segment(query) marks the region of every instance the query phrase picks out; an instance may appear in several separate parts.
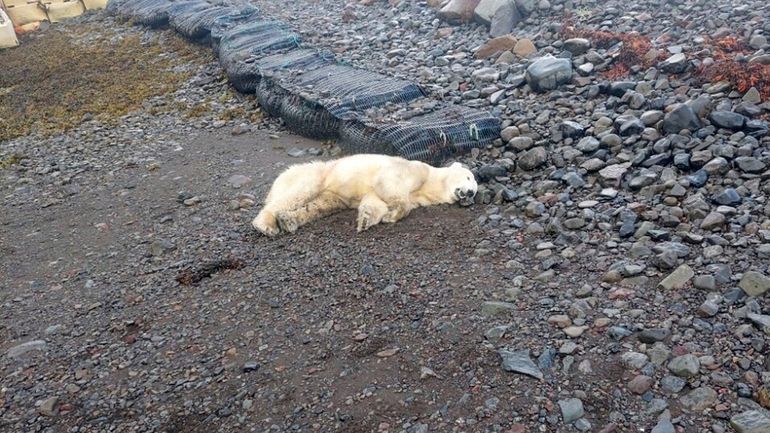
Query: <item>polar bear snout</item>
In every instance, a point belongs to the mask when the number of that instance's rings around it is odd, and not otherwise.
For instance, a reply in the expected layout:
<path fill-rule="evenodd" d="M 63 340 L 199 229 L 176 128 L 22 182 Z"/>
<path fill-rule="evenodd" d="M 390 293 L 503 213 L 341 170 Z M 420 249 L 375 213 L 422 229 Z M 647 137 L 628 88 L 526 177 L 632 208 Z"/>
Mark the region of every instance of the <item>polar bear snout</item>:
<path fill-rule="evenodd" d="M 471 188 L 456 188 L 454 193 L 455 193 L 456 198 L 459 200 L 470 199 L 474 198 L 476 192 L 477 191 Z"/>
<path fill-rule="evenodd" d="M 466 207 L 470 206 L 474 204 L 474 198 L 476 194 L 476 190 L 471 188 L 456 188 L 454 194 L 456 198 L 457 202 L 460 206 Z"/>

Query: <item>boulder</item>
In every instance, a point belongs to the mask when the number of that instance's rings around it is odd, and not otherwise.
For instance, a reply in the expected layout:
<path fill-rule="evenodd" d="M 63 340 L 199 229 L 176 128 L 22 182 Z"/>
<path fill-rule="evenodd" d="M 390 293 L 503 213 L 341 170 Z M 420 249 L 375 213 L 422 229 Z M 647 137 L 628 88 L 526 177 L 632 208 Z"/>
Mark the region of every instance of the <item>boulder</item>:
<path fill-rule="evenodd" d="M 525 78 L 530 87 L 537 92 L 543 92 L 555 89 L 560 85 L 569 81 L 572 77 L 572 65 L 570 59 L 560 58 L 556 58 L 550 55 L 536 59 L 526 70 Z"/>
<path fill-rule="evenodd" d="M 440 18 L 448 22 L 454 22 L 467 21 L 471 20 L 478 5 L 481 0 L 449 0 L 451 1 L 438 11 L 438 15 Z"/>
<path fill-rule="evenodd" d="M 510 34 L 508 35 L 500 36 L 489 40 L 474 53 L 474 57 L 481 59 L 489 58 L 503 52 L 512 50 L 517 45 L 517 39 Z"/>

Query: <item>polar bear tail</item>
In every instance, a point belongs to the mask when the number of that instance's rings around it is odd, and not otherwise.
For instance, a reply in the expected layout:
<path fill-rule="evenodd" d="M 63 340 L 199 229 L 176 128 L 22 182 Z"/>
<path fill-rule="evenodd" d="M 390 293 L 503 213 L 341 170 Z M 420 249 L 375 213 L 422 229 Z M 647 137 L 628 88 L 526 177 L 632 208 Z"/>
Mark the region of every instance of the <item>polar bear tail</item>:
<path fill-rule="evenodd" d="M 264 207 L 253 221 L 252 225 L 265 235 L 274 236 L 280 232 L 276 215 L 282 212 L 292 211 L 301 207 L 317 196 L 322 191 L 323 177 L 325 162 L 312 162 L 291 166 L 279 175 L 273 184 L 266 198 Z"/>

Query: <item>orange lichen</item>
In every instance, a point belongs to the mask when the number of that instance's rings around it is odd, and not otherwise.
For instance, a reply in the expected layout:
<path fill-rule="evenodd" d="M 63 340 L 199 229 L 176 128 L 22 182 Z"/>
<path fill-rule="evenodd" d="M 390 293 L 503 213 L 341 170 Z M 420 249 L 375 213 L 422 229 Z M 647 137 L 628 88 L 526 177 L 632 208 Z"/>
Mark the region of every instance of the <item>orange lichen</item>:
<path fill-rule="evenodd" d="M 595 48 L 608 49 L 620 43 L 619 52 L 615 60 L 615 64 L 603 74 L 610 79 L 617 79 L 628 75 L 632 67 L 639 66 L 646 68 L 655 64 L 660 56 L 654 52 L 652 44 L 649 38 L 638 33 L 624 33 L 601 31 L 586 29 L 578 29 L 571 25 L 571 20 L 568 16 L 562 28 L 562 35 L 565 39 L 578 37 L 590 40 Z"/>
<path fill-rule="evenodd" d="M 757 63 L 749 64 L 737 62 L 734 58 L 738 55 L 751 56 L 751 51 L 744 42 L 732 36 L 728 36 L 714 41 L 710 41 L 712 64 L 702 65 L 696 70 L 696 74 L 702 78 L 704 82 L 729 81 L 738 92 L 744 93 L 752 87 L 756 87 L 764 101 L 770 98 L 770 66 Z"/>

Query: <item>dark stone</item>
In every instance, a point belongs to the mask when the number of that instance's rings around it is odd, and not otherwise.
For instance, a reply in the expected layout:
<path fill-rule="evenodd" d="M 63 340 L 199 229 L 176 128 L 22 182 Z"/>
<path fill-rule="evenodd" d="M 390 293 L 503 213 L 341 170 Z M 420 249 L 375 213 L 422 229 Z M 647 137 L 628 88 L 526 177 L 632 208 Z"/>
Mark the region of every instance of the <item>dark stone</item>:
<path fill-rule="evenodd" d="M 702 169 L 697 171 L 691 175 L 686 177 L 693 187 L 699 188 L 703 186 L 707 183 L 709 177 L 707 172 Z"/>
<path fill-rule="evenodd" d="M 715 111 L 710 114 L 709 118 L 713 124 L 720 128 L 735 130 L 740 130 L 745 126 L 747 119 L 746 117 L 738 113 L 727 111 Z"/>
<path fill-rule="evenodd" d="M 740 196 L 735 189 L 731 188 L 727 188 L 712 196 L 712 200 L 717 203 L 721 205 L 732 206 L 739 205 L 742 201 Z"/>
<path fill-rule="evenodd" d="M 667 329 L 663 328 L 650 328 L 652 329 L 647 329 L 640 332 L 637 337 L 639 341 L 643 343 L 650 344 L 664 340 L 671 335 L 671 331 Z"/>
<path fill-rule="evenodd" d="M 698 130 L 702 124 L 696 112 L 688 104 L 679 104 L 678 106 L 664 116 L 663 125 L 664 132 L 669 133 L 678 133 L 681 131 L 686 129 L 692 131 Z"/>

